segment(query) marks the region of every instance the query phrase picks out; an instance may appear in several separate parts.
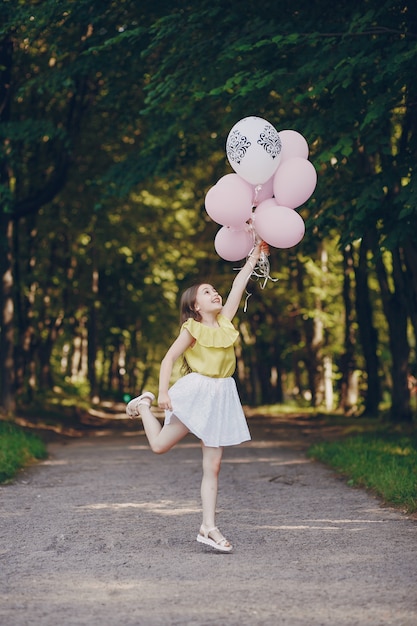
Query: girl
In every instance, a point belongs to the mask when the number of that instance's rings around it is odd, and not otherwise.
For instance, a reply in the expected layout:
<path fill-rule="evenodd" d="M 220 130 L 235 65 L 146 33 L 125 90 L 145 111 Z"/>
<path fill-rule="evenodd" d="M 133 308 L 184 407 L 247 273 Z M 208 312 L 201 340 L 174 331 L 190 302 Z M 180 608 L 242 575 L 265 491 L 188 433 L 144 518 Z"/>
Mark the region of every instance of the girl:
<path fill-rule="evenodd" d="M 190 431 L 201 440 L 203 459 L 203 473 L 201 487 L 202 511 L 202 523 L 196 540 L 221 552 L 231 552 L 232 545 L 217 528 L 215 518 L 219 473 L 224 446 L 235 445 L 251 438 L 233 377 L 236 363 L 234 345 L 239 334 L 231 322 L 237 312 L 243 293 L 262 251 L 268 251 L 268 246 L 261 241 L 254 249 L 233 281 L 231 290 L 223 306 L 221 297 L 212 285 L 204 283 L 195 285 L 186 290 L 182 296 L 180 305 L 181 331 L 161 362 L 159 382 L 158 406 L 166 411 L 163 428 L 150 409 L 155 396 L 150 392 L 146 391 L 129 402 L 126 409 L 128 416 L 133 417 L 140 415 L 151 449 L 158 454 L 166 453 Z M 168 389 L 174 363 L 182 355 L 187 374 Z"/>

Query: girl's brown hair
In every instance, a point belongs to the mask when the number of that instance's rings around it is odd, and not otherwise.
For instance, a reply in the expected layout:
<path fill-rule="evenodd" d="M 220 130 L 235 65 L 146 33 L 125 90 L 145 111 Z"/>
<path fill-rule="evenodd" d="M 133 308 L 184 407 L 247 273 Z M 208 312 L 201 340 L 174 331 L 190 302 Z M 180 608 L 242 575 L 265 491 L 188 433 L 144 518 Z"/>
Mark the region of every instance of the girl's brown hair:
<path fill-rule="evenodd" d="M 181 296 L 180 305 L 180 327 L 186 321 L 191 318 L 197 321 L 201 321 L 201 315 L 195 310 L 195 306 L 197 295 L 197 291 L 202 283 L 198 283 L 186 289 Z M 182 358 L 181 373 L 184 375 L 191 373 L 191 369 L 184 355 Z"/>
<path fill-rule="evenodd" d="M 197 292 L 199 288 L 203 283 L 200 283 L 193 285 L 184 291 L 181 297 L 180 304 L 180 325 L 182 325 L 187 319 L 192 318 L 197 321 L 201 321 L 201 316 L 195 309 L 195 305 L 197 296 Z"/>

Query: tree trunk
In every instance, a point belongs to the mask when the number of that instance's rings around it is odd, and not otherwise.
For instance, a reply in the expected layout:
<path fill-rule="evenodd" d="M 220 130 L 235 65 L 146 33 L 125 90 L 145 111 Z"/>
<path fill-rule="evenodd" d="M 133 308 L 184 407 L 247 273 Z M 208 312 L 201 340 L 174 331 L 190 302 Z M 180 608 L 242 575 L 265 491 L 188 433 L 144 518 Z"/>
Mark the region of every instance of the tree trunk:
<path fill-rule="evenodd" d="M 36 240 L 36 226 L 37 214 L 33 214 L 24 219 L 20 224 L 15 224 L 12 256 L 13 260 L 15 314 L 14 323 L 16 339 L 15 360 L 15 393 L 17 397 L 22 397 L 22 391 L 26 401 L 30 402 L 37 385 L 37 370 L 35 358 L 37 336 L 34 324 L 35 317 L 34 312 L 34 305 L 37 289 L 37 283 L 33 277 L 33 273 L 36 266 L 37 254 L 34 244 Z M 25 262 L 21 262 L 24 257 Z"/>
<path fill-rule="evenodd" d="M 272 401 L 275 403 L 282 404 L 284 403 L 284 381 L 283 370 L 281 360 L 281 352 L 279 346 L 275 345 L 274 348 L 274 363 L 271 374 L 272 375 L 273 391 L 273 397 Z"/>
<path fill-rule="evenodd" d="M 14 387 L 14 326 L 13 322 L 14 314 L 13 291 L 13 280 L 10 247 L 11 232 L 13 227 L 12 222 L 7 219 L 7 214 L 2 212 L 0 219 L 0 263 L 2 278 L 2 283 L 0 299 L 1 307 L 0 361 L 0 409 L 7 415 L 11 415 L 15 410 Z"/>
<path fill-rule="evenodd" d="M 12 260 L 11 251 L 13 227 L 11 220 L 11 201 L 9 185 L 9 173 L 6 158 L 0 161 L 0 194 L 2 198 L 0 209 L 0 270 L 2 283 L 0 289 L 0 309 L 1 313 L 0 324 L 0 409 L 7 415 L 13 414 L 15 408 L 14 391 L 14 328 L 13 323 L 14 313 Z M 6 35 L 0 43 L 0 124 L 9 121 L 10 115 L 10 91 L 13 49 L 12 39 Z M 0 152 L 8 152 L 5 144 Z"/>
<path fill-rule="evenodd" d="M 417 345 L 417 249 L 415 243 L 408 239 L 404 245 L 403 251 L 405 268 L 406 268 L 406 293 L 409 310 L 409 314 L 414 332 L 415 341 L 414 344 Z"/>
<path fill-rule="evenodd" d="M 360 247 L 358 261 L 356 265 L 354 264 L 356 288 L 356 300 L 355 305 L 360 339 L 365 362 L 365 366 L 367 377 L 367 386 L 365 398 L 365 406 L 363 414 L 371 416 L 377 416 L 381 399 L 381 387 L 379 371 L 378 346 L 378 333 L 374 326 L 373 321 L 372 308 L 368 280 L 368 266 L 367 255 L 369 250 L 368 241 L 368 237 L 364 236 L 361 242 Z"/>
<path fill-rule="evenodd" d="M 343 258 L 344 272 L 342 293 L 343 297 L 345 314 L 344 335 L 344 352 L 341 358 L 340 368 L 342 377 L 341 384 L 340 405 L 345 415 L 350 415 L 356 412 L 358 402 L 356 378 L 355 373 L 356 368 L 355 355 L 355 347 L 354 310 L 352 299 L 352 285 L 353 259 L 351 246 L 349 244 L 343 251 Z"/>
<path fill-rule="evenodd" d="M 258 387 L 260 390 L 260 403 L 265 404 L 269 404 L 273 401 L 271 381 L 272 363 L 270 351 L 271 350 L 271 346 L 265 342 L 257 340 L 256 347 L 256 369 L 258 381 Z"/>
<path fill-rule="evenodd" d="M 90 389 L 90 397 L 93 403 L 99 403 L 99 389 L 96 372 L 97 346 L 97 311 L 99 302 L 98 298 L 99 284 L 99 274 L 96 266 L 94 248 L 92 252 L 93 261 L 92 284 L 92 299 L 89 308 L 89 314 L 87 324 L 87 330 L 88 378 Z"/>
<path fill-rule="evenodd" d="M 306 320 L 305 325 L 306 347 L 306 359 L 305 359 L 308 378 L 308 382 L 311 395 L 311 405 L 315 407 L 319 406 L 323 401 L 324 397 L 323 388 L 323 381 L 322 358 L 321 351 L 323 335 L 322 322 L 316 316 L 315 318 Z"/>
<path fill-rule="evenodd" d="M 333 379 L 332 360 L 330 356 L 325 356 L 323 360 L 323 377 L 324 397 L 324 401 L 325 407 L 327 411 L 331 411 L 333 407 L 334 401 L 333 383 Z"/>
<path fill-rule="evenodd" d="M 304 323 L 306 342 L 306 364 L 308 376 L 309 386 L 311 393 L 311 403 L 314 408 L 322 404 L 325 398 L 324 381 L 323 347 L 324 343 L 324 327 L 322 315 L 322 302 L 319 295 L 314 295 L 314 302 L 313 317 L 308 318 Z M 319 251 L 321 268 L 323 272 L 327 272 L 327 252 L 321 244 Z"/>
<path fill-rule="evenodd" d="M 55 329 L 52 327 L 48 329 L 47 338 L 38 345 L 38 350 L 37 350 L 39 361 L 39 376 L 38 381 L 40 390 L 48 390 L 52 389 L 54 384 L 53 375 L 51 369 L 51 356 L 56 336 Z"/>
<path fill-rule="evenodd" d="M 392 386 L 391 417 L 394 422 L 412 422 L 412 414 L 410 400 L 410 392 L 408 384 L 409 368 L 409 346 L 407 332 L 408 321 L 406 295 L 405 294 L 400 255 L 398 249 L 394 249 L 392 253 L 393 268 L 392 275 L 394 287 L 391 292 L 389 285 L 385 267 L 380 254 L 376 255 L 376 269 L 378 280 L 380 285 L 383 305 L 389 328 L 389 342 L 392 359 Z"/>

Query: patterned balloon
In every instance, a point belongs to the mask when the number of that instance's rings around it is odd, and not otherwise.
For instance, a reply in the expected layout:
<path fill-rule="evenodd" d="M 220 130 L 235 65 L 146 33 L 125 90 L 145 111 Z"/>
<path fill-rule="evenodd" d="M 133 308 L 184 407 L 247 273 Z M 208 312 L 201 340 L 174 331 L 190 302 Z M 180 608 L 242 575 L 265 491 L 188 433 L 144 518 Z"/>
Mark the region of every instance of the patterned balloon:
<path fill-rule="evenodd" d="M 280 162 L 281 142 L 278 131 L 267 120 L 255 116 L 251 116 L 242 119 L 234 125 L 229 133 L 226 144 L 226 152 L 230 165 L 239 176 L 253 185 L 261 185 L 269 180 L 278 168 Z"/>

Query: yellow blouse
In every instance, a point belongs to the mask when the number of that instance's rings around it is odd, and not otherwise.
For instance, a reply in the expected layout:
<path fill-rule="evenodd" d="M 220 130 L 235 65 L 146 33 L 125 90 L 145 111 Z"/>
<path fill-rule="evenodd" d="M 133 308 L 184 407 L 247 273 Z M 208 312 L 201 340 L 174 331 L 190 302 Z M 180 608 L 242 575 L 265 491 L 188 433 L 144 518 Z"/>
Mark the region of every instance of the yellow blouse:
<path fill-rule="evenodd" d="M 210 327 L 190 318 L 182 325 L 182 328 L 186 328 L 195 339 L 195 343 L 185 351 L 184 356 L 192 372 L 196 372 L 206 376 L 217 378 L 224 378 L 232 376 L 235 370 L 236 364 L 234 345 L 240 333 L 234 327 L 230 320 L 221 314 L 216 318 L 220 327 Z"/>

